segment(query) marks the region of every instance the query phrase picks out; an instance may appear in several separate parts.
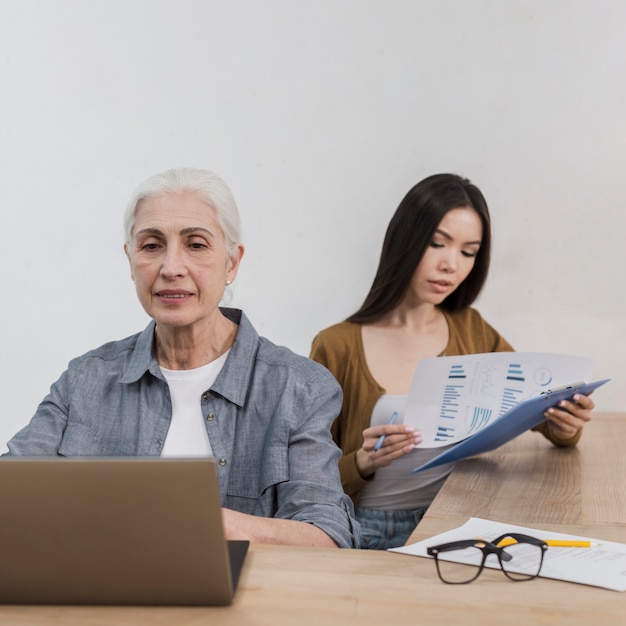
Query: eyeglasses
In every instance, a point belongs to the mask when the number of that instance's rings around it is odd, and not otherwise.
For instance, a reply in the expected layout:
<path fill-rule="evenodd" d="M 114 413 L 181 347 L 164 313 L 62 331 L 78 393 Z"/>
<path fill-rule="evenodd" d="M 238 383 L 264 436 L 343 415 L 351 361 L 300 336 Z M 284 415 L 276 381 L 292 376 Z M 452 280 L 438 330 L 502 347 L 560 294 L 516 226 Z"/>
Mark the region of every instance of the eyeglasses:
<path fill-rule="evenodd" d="M 524 534 L 507 533 L 490 542 L 478 539 L 459 541 L 428 547 L 427 554 L 434 557 L 439 578 L 446 584 L 467 584 L 476 579 L 482 571 L 489 556 L 495 555 L 504 574 L 513 581 L 531 580 L 539 575 L 548 545 L 543 541 Z"/>

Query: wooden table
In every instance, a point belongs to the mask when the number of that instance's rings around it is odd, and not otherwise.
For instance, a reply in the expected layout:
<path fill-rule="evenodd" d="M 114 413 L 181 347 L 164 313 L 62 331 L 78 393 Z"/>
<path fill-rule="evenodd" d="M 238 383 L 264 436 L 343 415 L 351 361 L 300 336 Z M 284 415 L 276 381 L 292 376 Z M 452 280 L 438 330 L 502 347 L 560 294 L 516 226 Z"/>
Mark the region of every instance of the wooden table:
<path fill-rule="evenodd" d="M 440 583 L 431 559 L 374 551 L 313 549 L 272 546 L 253 546 L 250 551 L 233 606 L 218 608 L 136 607 L 62 607 L 0 606 L 0 626 L 134 626 L 138 624 L 192 626 L 207 624 L 242 626 L 283 625 L 440 625 L 475 624 L 488 625 L 626 625 L 626 593 L 541 578 L 528 582 L 512 583 L 498 570 L 486 570 L 470 585 L 451 586 Z M 457 526 L 473 516 L 548 530 L 555 530 L 626 543 L 626 454 L 622 451 L 626 436 L 626 414 L 599 414 L 588 426 L 578 449 L 555 449 L 537 433 L 527 433 L 498 451 L 459 463 L 411 539 L 417 541 Z"/>
<path fill-rule="evenodd" d="M 415 542 L 460 525 L 470 517 L 478 517 L 525 526 L 593 537 L 626 543 L 626 413 L 603 413 L 596 416 L 586 427 L 579 445 L 574 448 L 557 448 L 537 433 L 528 432 L 498 450 L 459 463 L 408 542 Z"/>

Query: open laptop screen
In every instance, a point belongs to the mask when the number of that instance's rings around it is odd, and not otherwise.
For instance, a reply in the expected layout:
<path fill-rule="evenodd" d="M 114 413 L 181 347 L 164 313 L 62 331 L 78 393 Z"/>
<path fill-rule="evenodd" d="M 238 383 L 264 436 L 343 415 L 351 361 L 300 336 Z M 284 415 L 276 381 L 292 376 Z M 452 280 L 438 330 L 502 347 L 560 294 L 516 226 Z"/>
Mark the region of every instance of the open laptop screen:
<path fill-rule="evenodd" d="M 236 542 L 229 546 L 224 540 L 217 473 L 213 459 L 167 459 L 143 457 L 38 458 L 0 458 L 0 500 L 2 507 L 0 526 L 0 602 L 16 604 L 90 604 L 221 605 L 231 603 L 248 542 Z M 235 553 L 238 562 L 231 565 L 231 552 Z"/>

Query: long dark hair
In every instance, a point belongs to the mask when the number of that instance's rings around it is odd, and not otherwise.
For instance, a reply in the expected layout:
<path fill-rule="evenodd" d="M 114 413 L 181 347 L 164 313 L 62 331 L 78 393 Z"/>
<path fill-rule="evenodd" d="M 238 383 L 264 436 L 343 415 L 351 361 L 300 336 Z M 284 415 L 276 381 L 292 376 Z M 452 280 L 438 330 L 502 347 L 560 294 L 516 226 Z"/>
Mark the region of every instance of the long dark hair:
<path fill-rule="evenodd" d="M 486 201 L 481 191 L 467 179 L 457 175 L 444 173 L 430 176 L 422 180 L 409 191 L 399 205 L 388 226 L 384 240 L 378 268 L 371 288 L 362 306 L 346 320 L 360 323 L 373 322 L 392 310 L 399 304 L 406 292 L 416 269 L 432 240 L 435 232 L 444 216 L 452 209 L 465 207 L 474 209 L 481 219 L 483 230 L 481 245 L 471 272 L 458 288 L 441 303 L 441 308 L 451 311 L 457 311 L 470 306 L 478 296 L 487 278 L 490 260 L 491 232 L 490 216 Z"/>

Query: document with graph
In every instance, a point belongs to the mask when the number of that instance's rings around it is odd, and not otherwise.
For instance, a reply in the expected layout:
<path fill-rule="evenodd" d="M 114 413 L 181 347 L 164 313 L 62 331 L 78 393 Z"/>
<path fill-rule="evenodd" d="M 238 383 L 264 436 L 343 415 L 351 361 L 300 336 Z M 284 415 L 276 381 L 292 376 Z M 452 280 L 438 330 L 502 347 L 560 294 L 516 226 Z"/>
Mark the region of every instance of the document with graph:
<path fill-rule="evenodd" d="M 422 360 L 417 367 L 407 403 L 404 422 L 422 430 L 423 440 L 419 447 L 433 448 L 458 444 L 427 463 L 429 467 L 493 449 L 543 421 L 543 413 L 549 407 L 578 393 L 588 394 L 607 380 L 587 384 L 591 374 L 591 360 L 586 358 L 546 353 L 502 352 L 451 357 L 440 357 Z"/>

